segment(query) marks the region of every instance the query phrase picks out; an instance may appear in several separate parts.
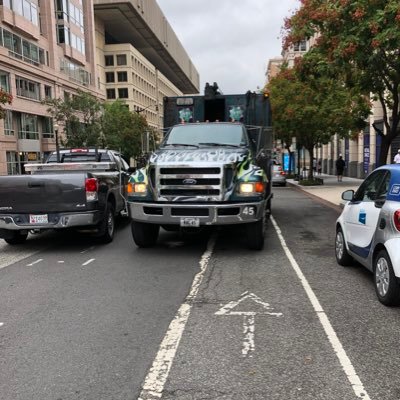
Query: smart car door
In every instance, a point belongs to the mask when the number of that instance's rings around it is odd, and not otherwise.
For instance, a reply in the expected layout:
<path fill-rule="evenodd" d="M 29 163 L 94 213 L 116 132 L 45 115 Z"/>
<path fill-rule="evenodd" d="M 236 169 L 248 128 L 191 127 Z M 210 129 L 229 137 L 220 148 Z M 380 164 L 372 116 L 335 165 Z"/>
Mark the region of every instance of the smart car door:
<path fill-rule="evenodd" d="M 387 192 L 388 181 L 390 177 L 389 173 L 385 170 L 377 170 L 367 177 L 356 193 L 353 201 L 348 204 L 348 210 L 346 214 L 345 226 L 347 237 L 347 242 L 350 250 L 361 257 L 366 258 L 369 252 L 373 237 L 375 233 L 381 210 L 375 203 L 376 200 L 386 196 Z"/>

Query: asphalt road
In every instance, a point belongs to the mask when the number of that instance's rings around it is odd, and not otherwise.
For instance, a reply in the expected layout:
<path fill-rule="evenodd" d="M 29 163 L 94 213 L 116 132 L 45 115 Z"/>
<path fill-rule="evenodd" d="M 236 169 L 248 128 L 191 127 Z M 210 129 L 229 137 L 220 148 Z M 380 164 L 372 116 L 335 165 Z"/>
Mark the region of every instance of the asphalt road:
<path fill-rule="evenodd" d="M 213 247 L 213 235 L 187 236 L 163 232 L 157 247 L 140 251 L 133 245 L 128 225 L 121 225 L 113 243 L 101 247 L 84 236 L 52 235 L 28 241 L 25 250 L 5 250 L 13 264 L 8 266 L 2 251 L 0 262 L 0 400 L 103 400 L 157 399 L 191 400 L 358 399 L 389 400 L 400 399 L 398 369 L 400 362 L 397 348 L 400 317 L 400 308 L 385 308 L 376 299 L 370 274 L 360 266 L 345 268 L 336 265 L 333 251 L 334 229 L 337 212 L 293 188 L 275 188 L 273 219 L 269 224 L 265 249 L 260 252 L 246 250 L 241 230 L 227 229 L 216 232 L 217 238 Z"/>

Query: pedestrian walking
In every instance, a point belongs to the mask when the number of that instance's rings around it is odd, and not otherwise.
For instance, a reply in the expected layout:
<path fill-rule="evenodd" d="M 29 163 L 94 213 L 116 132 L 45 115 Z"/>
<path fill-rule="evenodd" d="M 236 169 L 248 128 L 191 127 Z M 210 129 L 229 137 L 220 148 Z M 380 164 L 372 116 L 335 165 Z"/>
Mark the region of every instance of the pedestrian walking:
<path fill-rule="evenodd" d="M 345 166 L 345 162 L 343 159 L 341 153 L 336 161 L 337 180 L 339 182 L 343 181 L 342 180 L 343 173 Z"/>
<path fill-rule="evenodd" d="M 398 152 L 395 156 L 393 161 L 395 162 L 393 163 L 400 164 L 400 149 L 398 149 Z"/>
<path fill-rule="evenodd" d="M 321 175 L 322 171 L 322 162 L 320 158 L 318 161 L 317 167 L 317 171 L 318 175 Z"/>

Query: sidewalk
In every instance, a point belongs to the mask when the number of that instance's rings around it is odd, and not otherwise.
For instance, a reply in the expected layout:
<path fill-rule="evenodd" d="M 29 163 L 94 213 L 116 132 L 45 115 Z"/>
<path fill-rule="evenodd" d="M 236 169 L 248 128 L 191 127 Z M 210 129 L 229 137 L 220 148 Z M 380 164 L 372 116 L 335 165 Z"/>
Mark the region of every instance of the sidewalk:
<path fill-rule="evenodd" d="M 298 181 L 292 179 L 288 179 L 287 182 L 290 185 L 309 194 L 325 201 L 337 207 L 343 207 L 344 202 L 341 198 L 342 193 L 347 190 L 351 189 L 356 190 L 360 185 L 363 181 L 363 179 L 352 178 L 348 177 L 343 177 L 342 182 L 338 182 L 336 176 L 332 175 L 321 174 L 315 176 L 323 179 L 324 184 L 316 186 L 305 186 L 299 185 Z"/>

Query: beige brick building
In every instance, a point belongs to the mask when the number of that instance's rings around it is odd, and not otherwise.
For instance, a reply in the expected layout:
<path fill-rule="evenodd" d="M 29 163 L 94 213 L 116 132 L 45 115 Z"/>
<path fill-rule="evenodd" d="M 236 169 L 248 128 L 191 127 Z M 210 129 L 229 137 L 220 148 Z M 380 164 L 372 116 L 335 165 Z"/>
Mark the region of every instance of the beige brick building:
<path fill-rule="evenodd" d="M 90 93 L 103 100 L 124 99 L 132 110 L 144 113 L 150 125 L 162 129 L 162 100 L 164 96 L 199 92 L 199 76 L 189 57 L 162 13 L 155 0 L 49 0 L 45 1 L 31 0 L 3 0 L 0 6 L 0 86 L 13 95 L 13 103 L 7 107 L 7 116 L 0 124 L 0 175 L 23 173 L 23 163 L 44 160 L 47 154 L 55 149 L 55 136 L 53 123 L 41 101 L 47 97 L 56 98 L 71 95 L 79 89 Z"/>

